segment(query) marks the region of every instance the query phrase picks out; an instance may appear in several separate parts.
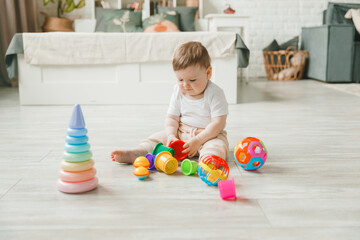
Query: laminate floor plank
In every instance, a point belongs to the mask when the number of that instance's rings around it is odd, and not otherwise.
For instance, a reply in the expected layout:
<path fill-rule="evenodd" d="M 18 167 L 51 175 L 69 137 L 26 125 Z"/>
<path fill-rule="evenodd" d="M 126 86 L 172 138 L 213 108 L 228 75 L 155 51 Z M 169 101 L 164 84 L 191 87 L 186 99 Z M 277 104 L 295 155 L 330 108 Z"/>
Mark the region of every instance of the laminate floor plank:
<path fill-rule="evenodd" d="M 112 150 L 134 148 L 142 140 L 154 132 L 162 130 L 168 105 L 82 105 L 85 121 L 99 183 L 98 189 L 82 194 L 65 194 L 58 191 L 56 187 L 66 133 L 73 106 L 20 106 L 18 89 L 0 88 L 0 239 L 194 239 L 287 239 L 360 240 L 360 160 L 360 97 L 327 87 L 325 83 L 310 80 L 284 82 L 255 79 L 246 84 L 242 82 L 240 104 L 230 105 L 226 129 L 228 134 L 230 152 L 227 160 L 230 168 L 230 177 L 235 179 L 237 200 L 221 201 L 217 187 L 208 186 L 196 176 L 183 176 L 179 169 L 173 176 L 158 172 L 151 172 L 148 180 L 140 181 L 132 173 L 134 169 L 132 165 L 120 164 L 111 161 L 110 154 Z M 233 155 L 233 149 L 239 141 L 248 136 L 260 137 L 268 149 L 268 158 L 264 166 L 256 171 L 246 171 L 237 165 Z"/>

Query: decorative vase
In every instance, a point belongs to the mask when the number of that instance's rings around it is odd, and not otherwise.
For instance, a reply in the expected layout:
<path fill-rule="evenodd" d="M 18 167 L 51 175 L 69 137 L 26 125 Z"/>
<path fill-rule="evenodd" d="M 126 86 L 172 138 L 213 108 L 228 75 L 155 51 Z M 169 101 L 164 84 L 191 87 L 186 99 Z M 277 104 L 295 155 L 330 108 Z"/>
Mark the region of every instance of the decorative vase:
<path fill-rule="evenodd" d="M 227 9 L 224 10 L 224 13 L 227 14 L 234 14 L 235 12 L 235 10 L 231 8 L 230 4 L 229 4 Z"/>

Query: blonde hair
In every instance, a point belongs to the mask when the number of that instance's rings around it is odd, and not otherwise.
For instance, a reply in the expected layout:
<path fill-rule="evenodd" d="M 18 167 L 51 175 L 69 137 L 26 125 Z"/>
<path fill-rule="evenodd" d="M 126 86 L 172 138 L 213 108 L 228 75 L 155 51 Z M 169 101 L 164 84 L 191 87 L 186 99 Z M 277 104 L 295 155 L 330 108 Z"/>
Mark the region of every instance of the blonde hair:
<path fill-rule="evenodd" d="M 174 71 L 176 71 L 184 69 L 190 66 L 197 65 L 206 69 L 210 66 L 211 66 L 211 59 L 206 48 L 199 42 L 192 41 L 183 44 L 177 48 L 174 54 L 173 60 L 172 62 Z"/>

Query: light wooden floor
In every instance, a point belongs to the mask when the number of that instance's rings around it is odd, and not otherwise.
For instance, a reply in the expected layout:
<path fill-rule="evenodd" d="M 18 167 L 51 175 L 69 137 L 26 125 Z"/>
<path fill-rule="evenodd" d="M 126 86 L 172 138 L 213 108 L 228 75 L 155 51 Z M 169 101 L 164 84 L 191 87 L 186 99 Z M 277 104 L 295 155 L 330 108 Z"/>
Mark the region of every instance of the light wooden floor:
<path fill-rule="evenodd" d="M 112 162 L 109 156 L 112 149 L 134 147 L 143 138 L 162 127 L 166 109 L 165 105 L 151 106 L 82 106 L 98 174 L 100 185 L 97 190 L 81 195 L 62 194 L 55 186 L 67 127 L 73 106 L 19 106 L 17 89 L 0 89 L 0 239 L 221 239 L 331 239 L 360 240 L 360 98 L 326 87 L 321 82 L 313 81 L 275 82 L 258 80 L 243 87 L 242 103 L 230 106 L 230 113 L 227 126 L 231 151 L 238 141 L 247 136 L 254 136 L 263 140 L 269 152 L 267 163 L 258 172 L 246 172 L 235 165 L 232 155 L 229 159 L 230 177 L 235 179 L 238 201 L 222 201 L 217 188 L 208 186 L 197 177 L 186 177 L 179 172 L 170 176 L 158 172 L 152 173 L 147 181 L 140 181 L 132 175 L 133 167 Z"/>

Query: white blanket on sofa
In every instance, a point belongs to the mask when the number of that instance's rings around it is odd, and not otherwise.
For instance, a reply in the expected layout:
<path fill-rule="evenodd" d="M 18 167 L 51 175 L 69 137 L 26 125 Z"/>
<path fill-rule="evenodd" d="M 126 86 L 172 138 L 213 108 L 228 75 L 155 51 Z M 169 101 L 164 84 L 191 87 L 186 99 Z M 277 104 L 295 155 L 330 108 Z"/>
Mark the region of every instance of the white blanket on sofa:
<path fill-rule="evenodd" d="M 221 58 L 235 53 L 235 46 L 236 34 L 228 32 L 191 32 L 169 33 L 62 33 L 24 33 L 23 38 L 24 54 L 26 63 L 37 65 L 62 65 L 85 64 L 116 64 L 142 62 L 157 61 L 167 61 L 172 59 L 175 50 L 177 46 L 188 41 L 200 41 L 208 49 L 209 53 L 212 58 Z"/>

